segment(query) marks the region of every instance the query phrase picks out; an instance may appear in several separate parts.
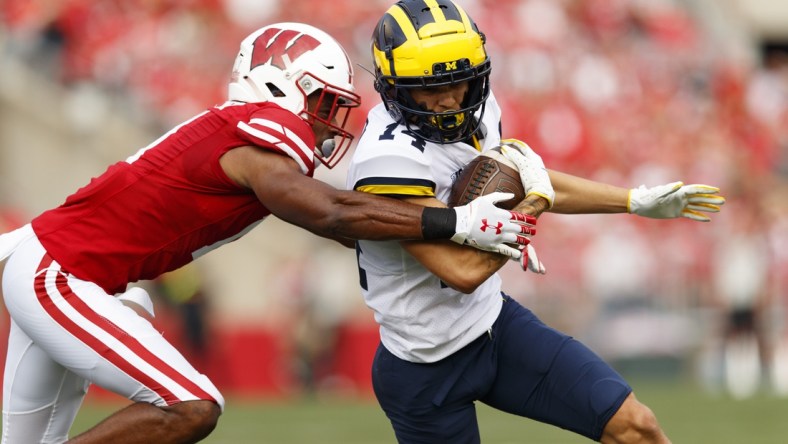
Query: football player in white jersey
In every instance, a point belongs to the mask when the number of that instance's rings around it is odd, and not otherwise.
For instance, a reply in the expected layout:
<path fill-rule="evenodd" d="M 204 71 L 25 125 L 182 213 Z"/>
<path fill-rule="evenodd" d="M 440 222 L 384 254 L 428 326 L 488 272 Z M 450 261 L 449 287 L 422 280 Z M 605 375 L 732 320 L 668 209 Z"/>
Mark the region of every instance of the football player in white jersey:
<path fill-rule="evenodd" d="M 623 378 L 580 342 L 543 324 L 532 312 L 501 292 L 501 279 L 496 272 L 507 261 L 505 257 L 440 241 L 360 241 L 356 244 L 362 294 L 380 326 L 380 343 L 374 359 L 372 375 L 376 397 L 392 424 L 399 443 L 432 442 L 472 443 L 480 440 L 474 404 L 478 400 L 498 409 L 561 427 L 602 442 L 669 442 L 650 409 L 638 401 Z M 366 126 L 351 161 L 347 183 L 350 189 L 394 197 L 428 207 L 445 207 L 455 177 L 472 157 L 501 143 L 501 111 L 489 86 L 490 61 L 485 49 L 483 35 L 462 8 L 450 0 L 403 0 L 390 7 L 375 27 L 372 41 L 376 88 L 384 102 L 370 110 Z M 709 220 L 704 213 L 717 211 L 724 200 L 716 195 L 717 188 L 699 185 L 686 187 L 678 183 L 647 189 L 623 189 L 544 169 L 540 158 L 523 142 L 505 139 L 507 156 L 519 166 L 528 197 L 515 209 L 536 214 L 546 209 L 564 213 L 630 213 L 661 218 L 685 216 L 698 220 Z M 537 259 L 531 268 L 543 272 Z"/>
<path fill-rule="evenodd" d="M 351 137 L 343 128 L 348 110 L 359 103 L 353 88 L 353 70 L 343 48 L 326 33 L 305 24 L 281 23 L 259 29 L 242 42 L 229 88 L 229 101 L 191 118 L 132 156 L 112 166 L 66 199 L 64 204 L 40 214 L 22 228 L 0 236 L 0 270 L 3 300 L 12 320 L 4 375 L 2 443 L 63 443 L 89 386 L 93 383 L 127 398 L 133 403 L 70 441 L 76 443 L 189 443 L 201 440 L 214 429 L 225 401 L 211 381 L 191 365 L 150 322 L 124 304 L 131 303 L 152 309 L 144 289 L 126 286 L 181 267 L 202 254 L 244 235 L 270 214 L 326 237 L 341 239 L 447 239 L 519 257 L 520 252 L 505 243 L 525 245 L 533 231 L 525 216 L 494 207 L 495 195 L 459 209 L 430 209 L 363 193 L 339 190 L 311 178 L 317 163 L 333 166 L 341 157 Z M 501 225 L 501 231 L 486 230 L 484 222 L 492 220 Z"/>

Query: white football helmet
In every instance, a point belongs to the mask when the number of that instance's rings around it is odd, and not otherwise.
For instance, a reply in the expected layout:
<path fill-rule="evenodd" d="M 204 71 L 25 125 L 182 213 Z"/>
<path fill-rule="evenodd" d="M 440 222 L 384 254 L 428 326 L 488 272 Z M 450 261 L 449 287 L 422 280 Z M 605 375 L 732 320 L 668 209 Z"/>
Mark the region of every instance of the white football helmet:
<path fill-rule="evenodd" d="M 350 109 L 360 105 L 360 97 L 354 92 L 353 79 L 353 69 L 348 56 L 338 42 L 326 33 L 312 26 L 299 23 L 278 23 L 261 28 L 244 39 L 234 63 L 228 94 L 229 100 L 249 103 L 270 101 L 294 113 L 311 124 L 317 120 L 330 127 L 340 140 L 329 139 L 315 148 L 315 157 L 329 168 L 335 166 L 347 151 L 354 136 L 344 129 Z M 320 94 L 317 106 L 310 111 L 307 105 L 307 97 L 313 93 Z M 330 101 L 327 108 L 323 101 Z"/>

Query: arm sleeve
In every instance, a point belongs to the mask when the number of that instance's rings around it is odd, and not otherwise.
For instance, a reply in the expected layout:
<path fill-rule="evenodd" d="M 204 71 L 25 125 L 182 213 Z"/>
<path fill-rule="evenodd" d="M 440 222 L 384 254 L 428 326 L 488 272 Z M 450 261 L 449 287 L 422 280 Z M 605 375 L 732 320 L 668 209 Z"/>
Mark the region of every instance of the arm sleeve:
<path fill-rule="evenodd" d="M 358 191 L 394 197 L 434 197 L 436 185 L 431 169 L 427 160 L 418 150 L 407 149 L 392 143 L 378 143 L 370 153 L 358 152 L 348 174 L 348 188 Z"/>
<path fill-rule="evenodd" d="M 252 114 L 248 120 L 238 122 L 236 129 L 239 136 L 253 145 L 283 154 L 295 160 L 305 175 L 312 176 L 315 167 L 314 160 L 314 149 L 315 141 L 314 134 L 308 124 L 303 120 L 291 113 L 282 109 L 270 108 L 264 108 Z"/>

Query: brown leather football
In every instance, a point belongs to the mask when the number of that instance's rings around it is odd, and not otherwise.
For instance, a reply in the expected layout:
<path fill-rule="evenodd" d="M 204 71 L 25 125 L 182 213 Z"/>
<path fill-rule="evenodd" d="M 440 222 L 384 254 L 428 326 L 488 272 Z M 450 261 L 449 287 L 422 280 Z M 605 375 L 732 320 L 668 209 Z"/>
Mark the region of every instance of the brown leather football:
<path fill-rule="evenodd" d="M 515 165 L 508 160 L 501 152 L 499 147 L 495 147 L 480 154 L 466 165 L 461 171 L 454 183 L 450 195 L 448 205 L 452 207 L 466 204 L 479 196 L 486 195 L 496 191 L 514 193 L 514 198 L 495 204 L 502 208 L 510 210 L 525 198 L 525 192 L 521 182 L 519 173 Z"/>

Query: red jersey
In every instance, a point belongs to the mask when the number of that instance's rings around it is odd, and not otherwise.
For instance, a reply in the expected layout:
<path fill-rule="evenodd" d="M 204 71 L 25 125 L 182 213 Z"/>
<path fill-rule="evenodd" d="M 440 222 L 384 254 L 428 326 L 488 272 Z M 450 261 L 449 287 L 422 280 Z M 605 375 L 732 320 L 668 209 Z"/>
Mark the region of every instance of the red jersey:
<path fill-rule="evenodd" d="M 253 145 L 291 157 L 299 164 L 303 173 L 311 177 L 314 171 L 314 134 L 306 122 L 289 111 L 270 103 L 242 104 L 229 103 L 208 110 L 175 128 L 125 161 L 110 166 L 107 171 L 67 198 L 63 205 L 43 213 L 31 221 L 37 236 L 52 258 L 70 273 L 81 279 L 94 282 L 111 294 L 125 291 L 127 284 L 143 279 L 153 279 L 165 272 L 179 268 L 212 249 L 241 237 L 271 212 L 260 203 L 252 190 L 240 187 L 227 177 L 219 163 L 220 157 L 229 150 L 241 146 Z"/>

